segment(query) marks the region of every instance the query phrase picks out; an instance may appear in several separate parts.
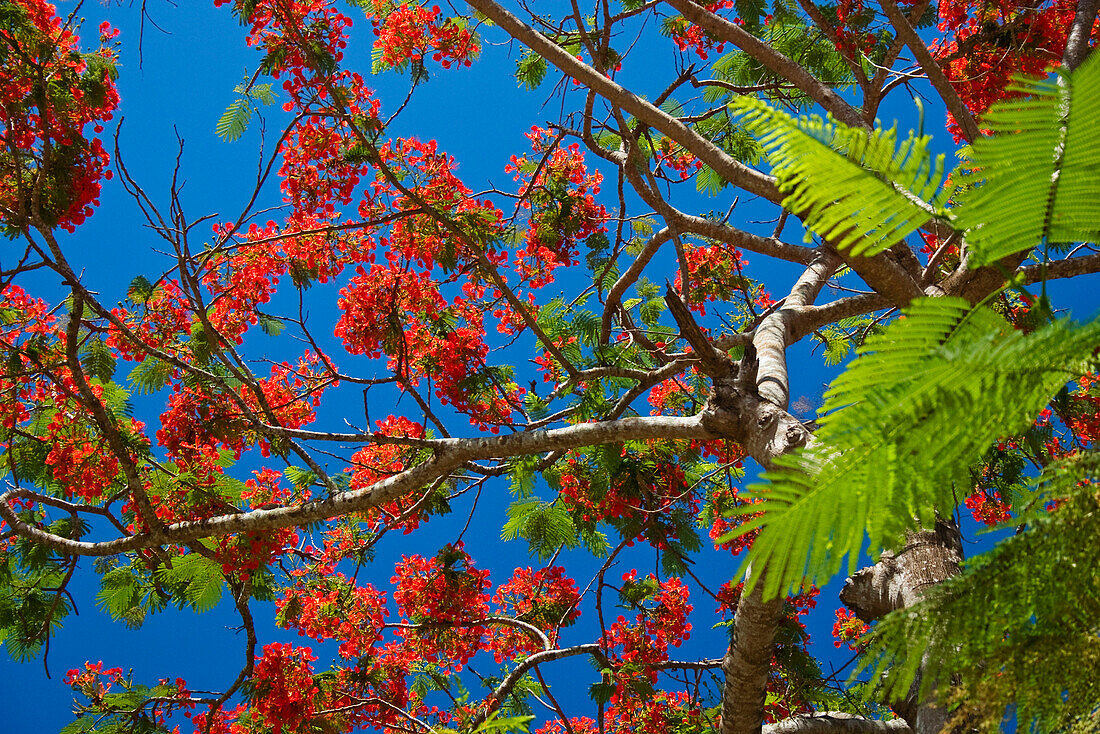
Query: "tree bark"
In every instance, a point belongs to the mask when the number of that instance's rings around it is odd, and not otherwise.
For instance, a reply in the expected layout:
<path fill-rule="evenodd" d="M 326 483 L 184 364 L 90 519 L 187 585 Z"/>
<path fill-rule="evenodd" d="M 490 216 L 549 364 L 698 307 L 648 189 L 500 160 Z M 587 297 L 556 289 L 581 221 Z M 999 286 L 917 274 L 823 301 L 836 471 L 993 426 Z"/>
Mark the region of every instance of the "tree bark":
<path fill-rule="evenodd" d="M 887 721 L 866 719 L 862 717 L 842 712 L 823 712 L 794 717 L 763 727 L 762 734 L 912 734 L 912 730 L 902 718 Z"/>
<path fill-rule="evenodd" d="M 788 317 L 793 311 L 812 303 L 828 278 L 840 264 L 840 258 L 831 249 L 823 248 L 818 251 L 813 260 L 795 283 L 781 308 L 764 318 L 755 332 L 751 349 L 735 370 L 712 373 L 714 392 L 704 416 L 704 423 L 714 431 L 738 442 L 746 453 L 767 469 L 776 458 L 809 443 L 813 434 L 786 410 L 789 394 L 786 350 L 792 340 Z M 736 608 L 731 642 L 723 665 L 724 675 L 721 734 L 754 734 L 761 732 L 767 684 L 771 669 L 775 633 L 784 600 L 780 597 L 765 601 L 762 594 L 763 584 L 757 583 L 753 589 L 742 597 Z"/>
<path fill-rule="evenodd" d="M 865 622 L 871 622 L 892 611 L 908 608 L 918 603 L 928 589 L 959 573 L 963 554 L 959 529 L 953 521 L 939 520 L 933 529 L 908 533 L 903 548 L 897 552 L 885 552 L 877 564 L 859 571 L 848 580 L 840 595 L 841 601 Z M 891 703 L 896 712 L 906 721 L 914 734 L 938 734 L 947 726 L 948 714 L 946 708 L 933 702 L 919 700 L 917 694 L 922 683 L 919 677 L 905 700 Z"/>

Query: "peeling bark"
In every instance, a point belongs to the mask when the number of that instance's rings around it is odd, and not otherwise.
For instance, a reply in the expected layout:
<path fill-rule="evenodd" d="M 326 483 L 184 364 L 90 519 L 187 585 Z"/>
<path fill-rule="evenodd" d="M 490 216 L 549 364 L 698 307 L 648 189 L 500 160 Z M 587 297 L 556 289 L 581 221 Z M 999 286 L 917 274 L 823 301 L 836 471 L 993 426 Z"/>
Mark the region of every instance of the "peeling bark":
<path fill-rule="evenodd" d="M 902 718 L 887 721 L 873 720 L 842 712 L 823 712 L 807 715 L 794 717 L 763 727 L 763 734 L 909 734 L 913 731 Z"/>
<path fill-rule="evenodd" d="M 841 601 L 865 622 L 871 622 L 892 611 L 908 608 L 917 603 L 928 589 L 959 573 L 963 554 L 959 529 L 952 521 L 937 521 L 934 529 L 908 533 L 903 548 L 897 552 L 885 552 L 877 564 L 859 571 L 848 580 L 840 595 Z M 918 677 L 906 700 L 890 704 L 908 723 L 914 734 L 938 734 L 947 726 L 948 712 L 944 707 L 918 700 L 917 693 L 922 683 Z"/>

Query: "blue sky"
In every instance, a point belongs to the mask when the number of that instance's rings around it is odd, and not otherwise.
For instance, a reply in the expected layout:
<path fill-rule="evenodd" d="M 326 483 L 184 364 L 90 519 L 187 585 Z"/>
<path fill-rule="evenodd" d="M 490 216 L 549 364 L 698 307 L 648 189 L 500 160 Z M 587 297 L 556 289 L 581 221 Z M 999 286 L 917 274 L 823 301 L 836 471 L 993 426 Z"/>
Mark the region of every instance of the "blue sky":
<path fill-rule="evenodd" d="M 253 71 L 259 55 L 243 46 L 244 31 L 226 9 L 217 10 L 209 0 L 149 0 L 149 11 L 161 30 L 146 22 L 142 62 L 138 57 L 138 3 L 84 4 L 88 38 L 103 18 L 122 30 L 120 78 L 123 157 L 131 173 L 156 201 L 165 203 L 179 136 L 185 143 L 181 171 L 184 204 L 191 218 L 217 212 L 232 219 L 249 197 L 255 176 L 259 130 L 255 123 L 241 140 L 228 145 L 214 135 L 214 125 L 234 96 L 232 88 Z M 232 627 L 237 621 L 225 606 L 202 616 L 170 610 L 150 617 L 143 628 L 133 632 L 113 623 L 95 607 L 96 577 L 85 559 L 73 587 L 80 615 L 71 618 L 51 644 L 49 662 L 53 680 L 45 680 L 41 661 L 20 665 L 0 656 L 8 702 L 4 722 L 10 731 L 55 731 L 70 720 L 71 693 L 61 682 L 66 670 L 102 658 L 106 667 L 134 668 L 136 680 L 151 683 L 162 677 L 183 676 L 194 689 L 220 689 L 233 680 L 242 661 L 243 642 Z M 436 74 L 397 121 L 393 133 L 434 139 L 458 159 L 460 175 L 473 190 L 512 184 L 504 169 L 510 155 L 528 151 L 527 129 L 558 117 L 558 101 L 542 108 L 550 87 L 529 93 L 517 88 L 506 46 L 491 44 L 473 68 Z M 74 265 L 84 268 L 86 280 L 109 303 L 122 298 L 131 279 L 141 273 L 153 278 L 168 268 L 167 260 L 153 251 L 160 245 L 117 180 L 106 183 L 101 207 L 64 245 Z M 494 581 L 503 581 L 514 566 L 532 564 L 522 544 L 502 545 L 497 539 L 508 495 L 500 486 L 483 499 L 484 524 L 464 537 L 472 556 L 495 570 Z M 392 539 L 381 551 L 372 576 L 385 589 L 395 560 L 404 552 L 430 554 L 457 535 L 466 519 L 467 503 L 451 518 L 431 521 L 426 532 Z M 812 630 L 817 642 L 815 649 L 836 662 L 848 657 L 834 652 L 829 634 L 836 593 L 825 591 Z M 389 73 L 370 80 L 383 101 L 383 115 L 394 109 L 407 92 L 407 78 Z M 682 656 L 719 657 L 724 632 L 696 626 L 696 638 Z M 796 377 L 791 397 L 818 398 L 831 373 L 814 366 Z M 369 68 L 371 35 L 366 21 L 360 21 L 345 63 Z M 787 266 L 769 264 L 764 271 L 777 298 L 792 283 L 797 271 Z M 256 605 L 261 641 L 292 638 L 271 626 L 272 606 Z M 332 313 L 335 288 L 310 290 L 319 320 Z M 586 687 L 591 674 L 585 662 L 559 663 L 552 673 L 564 684 L 582 669 Z M 719 582 L 733 572 L 727 559 L 723 565 L 698 570 L 709 580 Z M 646 63 L 657 69 L 674 58 L 671 46 L 660 48 Z M 55 301 L 59 285 L 43 275 L 36 294 Z M 716 201 L 698 200 L 702 211 L 728 208 L 731 195 L 726 191 Z M 792 350 L 792 359 L 816 366 L 805 343 Z M 393 411 L 383 390 L 375 394 L 379 417 Z M 694 599 L 703 622 L 713 605 L 701 594 Z M 253 355 L 284 359 L 273 340 L 270 354 L 258 343 Z M 625 79 L 643 79 L 648 71 L 645 64 L 627 69 Z M 585 691 L 577 686 L 563 698 L 582 705 Z M 938 128 L 939 110 L 930 110 L 926 130 Z M 911 119 L 912 108 L 900 104 L 893 112 Z M 268 201 L 279 203 L 277 187 L 269 186 Z M 1096 306 L 1081 298 L 1082 317 Z M 150 409 L 144 419 L 155 426 L 156 409 Z M 752 228 L 767 235 L 772 227 L 763 223 Z M 60 2 L 60 12 L 68 12 L 75 3 Z M 742 204 L 747 219 L 753 219 L 751 205 Z M 336 410 L 321 417 L 340 420 Z M 487 41 L 500 42 L 499 34 L 489 34 Z M 750 262 L 764 264 L 764 258 L 749 256 Z M 576 572 L 582 586 L 587 579 L 582 571 Z M 593 564 L 577 558 L 583 569 Z"/>

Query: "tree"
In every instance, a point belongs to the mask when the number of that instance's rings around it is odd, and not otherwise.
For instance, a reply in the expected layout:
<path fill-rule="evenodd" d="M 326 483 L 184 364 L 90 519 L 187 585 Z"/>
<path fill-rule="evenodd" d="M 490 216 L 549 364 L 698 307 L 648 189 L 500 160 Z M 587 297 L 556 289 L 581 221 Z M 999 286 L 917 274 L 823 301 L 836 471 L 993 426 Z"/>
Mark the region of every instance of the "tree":
<path fill-rule="evenodd" d="M 242 211 L 232 219 L 186 216 L 175 183 L 168 204 L 154 200 L 97 137 L 117 110 L 115 31 L 101 25 L 99 49 L 81 50 L 74 25 L 41 0 L 0 4 L 4 118 L 0 215 L 13 245 L 2 271 L 4 468 L 1 629 L 10 654 L 37 657 L 74 606 L 68 588 L 82 558 L 95 558 L 100 607 L 132 627 L 171 604 L 201 612 L 227 599 L 247 632 L 241 672 L 214 693 L 193 693 L 182 679 L 150 686 L 92 661 L 66 678 L 81 698 L 71 731 L 160 731 L 188 716 L 197 731 L 525 730 L 537 697 L 554 712 L 539 731 L 816 731 L 940 731 L 953 709 L 954 726 L 996 727 L 1014 702 L 1040 727 L 1092 724 L 1096 699 L 1088 676 L 1064 685 L 1018 675 L 1037 650 L 1095 667 L 1096 623 L 1067 600 L 1095 605 L 1095 573 L 1080 553 L 1095 539 L 1096 328 L 1055 320 L 1046 283 L 1100 271 L 1093 115 L 1100 65 L 1087 62 L 1098 3 L 940 4 L 941 41 L 925 44 L 936 15 L 927 4 L 628 2 L 518 16 L 492 0 L 470 0 L 471 11 L 358 0 L 375 33 L 372 72 L 407 74 L 414 95 L 430 76 L 477 61 L 484 43 L 512 39 L 519 84 L 549 92 L 563 112 L 511 158 L 512 188 L 477 194 L 438 144 L 390 131 L 402 101 L 379 99 L 346 61 L 353 11 L 326 0 L 217 0 L 243 22 L 257 66 L 215 128 L 230 143 L 273 101 L 281 129 Z M 137 275 L 117 305 L 72 267 L 65 237 L 94 213 L 103 180 L 115 174 L 169 250 L 162 275 Z M 809 654 L 801 618 L 847 554 L 853 572 L 867 541 L 878 563 L 851 576 L 836 633 L 868 653 L 874 683 L 838 691 Z M 535 563 L 500 583 L 458 543 L 425 538 L 440 516 L 462 507 L 479 532 L 498 533 L 477 499 L 511 486 L 503 539 L 525 543 Z M 874 126 L 891 91 L 926 84 L 942 101 L 966 162 L 949 176 L 930 139 Z M 838 365 L 855 346 L 864 354 L 833 384 L 818 424 L 791 413 L 788 350 L 810 338 Z M 981 519 L 1059 532 L 1022 532 L 956 580 L 962 553 L 953 513 L 960 498 Z M 712 594 L 730 630 L 728 647 L 698 661 L 670 657 L 700 621 L 698 594 Z M 543 674 L 561 660 L 590 657 L 593 719 L 565 709 Z M 280 625 L 339 647 L 332 664 L 322 648 L 259 640 L 253 612 L 268 601 Z M 417 551 L 383 573 L 370 564 L 376 548 L 397 531 L 414 536 Z M 677 67 L 632 74 L 637 56 L 665 43 L 680 49 Z M 735 226 L 739 189 L 773 212 L 764 236 L 748 220 Z M 302 304 L 329 286 L 336 310 L 320 329 Z M 55 306 L 24 289 L 45 271 L 68 292 Z M 697 559 L 735 575 L 731 553 L 747 555 L 738 579 L 713 589 Z M 750 460 L 768 471 L 768 488 L 745 493 L 738 484 Z M 661 559 L 656 573 L 620 572 L 641 548 Z M 766 258 L 797 265 L 798 277 L 759 279 Z M 280 181 L 279 220 L 264 222 L 268 179 Z M 368 414 L 400 396 L 416 408 L 372 422 Z M 567 566 L 587 554 L 597 561 L 587 589 Z M 1062 76 L 1010 84 L 1013 72 L 1040 73 L 1054 64 Z M 1003 577 L 1025 601 L 1012 605 L 992 581 Z M 257 370 L 255 358 L 275 344 L 286 352 Z M 868 639 L 861 626 L 903 606 Z M 819 304 L 827 284 L 857 291 Z M 1066 559 L 1073 573 L 1058 583 L 1049 573 Z M 984 618 L 974 607 L 992 595 L 999 605 Z M 609 592 L 628 610 L 612 621 Z M 719 553 L 702 550 L 705 529 Z"/>

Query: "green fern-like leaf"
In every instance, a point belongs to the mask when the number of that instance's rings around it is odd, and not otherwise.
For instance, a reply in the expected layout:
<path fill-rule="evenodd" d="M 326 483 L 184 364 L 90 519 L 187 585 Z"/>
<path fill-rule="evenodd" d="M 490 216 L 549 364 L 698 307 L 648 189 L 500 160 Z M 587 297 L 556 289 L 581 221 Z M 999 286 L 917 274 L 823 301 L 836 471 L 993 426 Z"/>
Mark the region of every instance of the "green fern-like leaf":
<path fill-rule="evenodd" d="M 249 96 L 265 105 L 273 104 L 276 100 L 276 96 L 270 83 L 259 83 L 253 85 L 248 92 Z"/>
<path fill-rule="evenodd" d="M 236 86 L 234 90 L 239 96 L 227 108 L 216 125 L 215 132 L 222 139 L 227 142 L 234 142 L 242 136 L 246 129 L 256 108 L 256 102 L 266 105 L 271 104 L 275 101 L 275 96 L 270 83 L 256 84 L 250 85 L 243 83 Z"/>
<path fill-rule="evenodd" d="M 967 237 L 973 266 L 989 264 L 1008 255 L 1027 250 L 1043 242 L 1056 243 L 1097 240 L 1100 235 L 1100 126 L 1094 124 L 1100 112 L 1100 57 L 1094 55 L 1072 74 L 1050 79 L 1020 79 L 1010 88 L 1025 95 L 995 104 L 983 121 L 997 133 L 973 142 L 972 172 L 962 183 L 977 184 L 962 196 L 957 212 L 957 222 L 968 229 Z"/>
<path fill-rule="evenodd" d="M 285 329 L 285 324 L 281 319 L 266 315 L 267 314 L 257 313 L 259 326 L 264 333 L 270 336 L 278 336 Z"/>
<path fill-rule="evenodd" d="M 936 508 L 953 507 L 952 487 L 969 482 L 968 470 L 999 437 L 1025 431 L 1069 376 L 1088 371 L 1095 345 L 1100 342 L 1100 319 L 1082 326 L 1059 320 L 1025 337 L 988 308 L 973 309 L 962 299 L 942 298 L 916 300 L 904 317 L 867 340 L 853 364 L 829 387 L 815 443 L 808 449 L 781 458 L 765 476 L 770 482 L 750 489 L 763 500 L 764 516 L 747 520 L 734 535 L 762 528 L 742 567 L 766 568 L 765 593 L 770 596 L 811 583 L 821 586 L 841 570 L 843 556 L 848 555 L 848 573 L 853 571 L 867 540 L 872 554 L 893 545 L 915 521 L 930 527 Z M 736 511 L 744 515 L 760 510 L 762 505 L 752 505 Z"/>
<path fill-rule="evenodd" d="M 111 350 L 103 340 L 97 337 L 92 337 L 81 348 L 80 359 L 82 366 L 87 373 L 105 382 L 109 381 L 114 376 L 116 360 Z"/>
<path fill-rule="evenodd" d="M 548 67 L 545 59 L 525 48 L 521 56 L 517 61 L 516 78 L 521 85 L 532 91 L 539 87 L 547 75 Z"/>
<path fill-rule="evenodd" d="M 528 732 L 530 722 L 536 717 L 532 715 L 502 716 L 497 712 L 493 712 L 481 725 L 474 730 L 475 734 L 486 734 L 490 732 L 498 732 L 502 734 L 519 734 Z"/>
<path fill-rule="evenodd" d="M 284 474 L 287 478 L 296 488 L 300 489 L 312 486 L 319 480 L 312 470 L 307 469 L 295 466 L 289 466 L 284 470 Z"/>
<path fill-rule="evenodd" d="M 171 567 L 165 566 L 158 568 L 158 576 L 166 586 L 179 588 L 180 594 L 177 600 L 181 607 L 186 605 L 201 613 L 213 608 L 221 599 L 224 580 L 220 565 L 195 552 L 184 556 L 172 559 Z"/>
<path fill-rule="evenodd" d="M 138 275 L 132 281 L 127 291 L 127 296 L 129 300 L 136 304 L 142 304 L 147 303 L 154 293 L 154 286 L 144 275 Z"/>
<path fill-rule="evenodd" d="M 131 370 L 129 377 L 130 382 L 136 392 L 140 395 L 147 395 L 155 393 L 167 385 L 171 377 L 173 369 L 170 365 L 152 356 L 148 356 Z"/>
<path fill-rule="evenodd" d="M 243 135 L 251 118 L 253 110 L 248 100 L 244 98 L 238 98 L 231 103 L 218 121 L 215 129 L 216 135 L 227 142 L 234 142 Z"/>
<path fill-rule="evenodd" d="M 892 247 L 941 212 L 949 193 L 943 187 L 944 155 L 933 157 L 929 150 L 931 138 L 911 135 L 898 145 L 896 129 L 869 132 L 812 116 L 795 119 L 755 98 L 744 96 L 731 101 L 730 108 L 742 117 L 745 128 L 757 135 L 770 160 L 784 198 L 783 206 L 801 217 L 810 230 L 857 255 L 872 255 Z"/>
<path fill-rule="evenodd" d="M 502 530 L 502 540 L 512 540 L 522 537 L 528 541 L 530 552 L 540 559 L 550 558 L 560 547 L 575 548 L 579 542 L 577 530 L 570 515 L 560 506 L 531 497 L 513 502 L 507 510 L 509 519 Z"/>
<path fill-rule="evenodd" d="M 102 577 L 100 590 L 97 596 L 97 605 L 115 620 L 124 622 L 130 628 L 140 627 L 145 618 L 142 609 L 142 590 L 141 583 L 128 565 L 112 569 Z"/>

